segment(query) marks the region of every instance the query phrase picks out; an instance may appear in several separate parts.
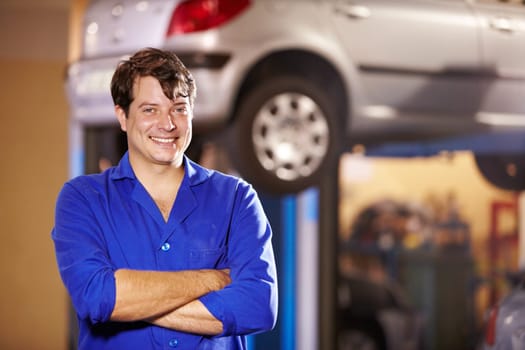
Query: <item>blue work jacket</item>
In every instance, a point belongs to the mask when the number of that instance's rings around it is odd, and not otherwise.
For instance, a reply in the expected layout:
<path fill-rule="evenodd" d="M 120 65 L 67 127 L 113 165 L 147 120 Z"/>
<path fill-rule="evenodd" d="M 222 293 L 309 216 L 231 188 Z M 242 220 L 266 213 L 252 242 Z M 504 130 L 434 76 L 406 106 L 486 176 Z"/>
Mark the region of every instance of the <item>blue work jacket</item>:
<path fill-rule="evenodd" d="M 246 349 L 245 335 L 270 330 L 275 325 L 277 314 L 277 282 L 274 255 L 271 242 L 272 231 L 257 195 L 253 188 L 241 179 L 201 167 L 185 157 L 184 162 L 185 174 L 167 223 L 151 197 L 135 176 L 126 153 L 118 165 L 98 174 L 76 177 L 65 184 L 57 199 L 55 223 L 52 233 L 60 275 L 69 293 L 79 321 L 79 349 L 127 349 Z M 223 323 L 223 333 L 212 337 L 183 333 L 141 322 L 111 322 L 110 318 L 115 304 L 116 293 L 114 273 L 119 268 L 143 270 L 172 271 L 200 269 L 230 269 L 232 283 L 222 290 L 207 294 L 199 299 L 215 317 Z"/>

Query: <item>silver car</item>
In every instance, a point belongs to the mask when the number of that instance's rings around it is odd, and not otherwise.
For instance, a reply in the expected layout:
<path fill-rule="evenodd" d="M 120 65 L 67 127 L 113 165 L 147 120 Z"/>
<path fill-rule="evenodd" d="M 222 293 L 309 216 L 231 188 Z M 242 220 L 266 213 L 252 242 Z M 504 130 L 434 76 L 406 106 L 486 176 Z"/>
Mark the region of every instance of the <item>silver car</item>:
<path fill-rule="evenodd" d="M 507 295 L 489 310 L 486 325 L 485 334 L 481 348 L 484 350 L 521 350 L 525 349 L 525 274 L 522 270 L 520 280 L 508 295 Z"/>
<path fill-rule="evenodd" d="M 113 121 L 113 108 L 109 94 L 109 80 L 118 60 L 140 48 L 152 46 L 171 50 L 178 54 L 193 73 L 198 85 L 194 124 L 196 133 L 203 137 L 229 126 L 234 134 L 229 140 L 233 162 L 241 174 L 257 186 L 273 192 L 296 192 L 316 183 L 326 170 L 332 170 L 341 149 L 358 143 L 367 144 L 396 140 L 418 139 L 521 128 L 525 125 L 525 5 L 519 0 L 187 0 L 93 0 L 84 16 L 82 57 L 68 68 L 68 90 L 74 122 L 91 124 Z"/>

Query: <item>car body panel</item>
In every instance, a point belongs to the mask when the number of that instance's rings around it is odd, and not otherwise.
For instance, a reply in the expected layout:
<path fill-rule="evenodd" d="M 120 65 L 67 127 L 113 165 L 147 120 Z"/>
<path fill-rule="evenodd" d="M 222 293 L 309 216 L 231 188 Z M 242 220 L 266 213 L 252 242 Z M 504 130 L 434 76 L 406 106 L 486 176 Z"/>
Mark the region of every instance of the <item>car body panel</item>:
<path fill-rule="evenodd" d="M 199 91 L 195 109 L 196 125 L 223 124 L 229 120 L 246 73 L 266 56 L 282 51 L 299 50 L 318 55 L 334 66 L 342 77 L 348 93 L 347 99 L 352 121 L 352 132 L 358 135 L 369 133 L 375 137 L 386 129 L 391 133 L 413 133 L 420 129 L 447 127 L 477 130 L 485 125 L 476 120 L 480 113 L 507 115 L 522 119 L 525 108 L 517 92 L 525 86 L 525 45 L 520 45 L 525 34 L 523 20 L 525 9 L 518 5 L 509 9 L 482 2 L 451 0 L 364 0 L 254 1 L 244 13 L 221 27 L 205 31 L 169 37 L 165 35 L 173 11 L 179 1 L 138 1 L 125 0 L 116 5 L 105 1 L 95 1 L 89 6 L 85 17 L 83 57 L 70 72 L 69 76 L 92 69 L 95 77 L 112 70 L 120 58 L 142 47 L 153 46 L 169 49 L 181 54 L 225 53 L 230 57 L 222 69 L 191 68 L 198 83 Z M 91 108 L 97 114 L 105 113 L 112 119 L 113 107 L 106 98 L 104 108 L 96 95 L 91 102 L 86 94 L 78 93 L 74 87 L 79 84 L 78 78 L 70 78 L 70 96 L 74 106 L 80 106 L 82 113 L 73 110 L 74 116 L 88 114 Z M 510 19 L 516 31 L 511 34 L 493 29 L 490 23 L 502 18 Z M 356 8 L 366 12 L 362 17 L 351 15 Z M 110 63 L 102 68 L 102 62 Z"/>
<path fill-rule="evenodd" d="M 139 48 L 147 46 L 163 46 L 168 25 L 173 11 L 179 0 L 150 0 L 146 1 L 124 0 L 113 2 L 102 0 L 91 1 L 86 11 L 84 18 L 84 31 L 82 57 L 88 59 L 103 57 L 114 55 L 118 57 L 127 53 L 132 53 Z"/>
<path fill-rule="evenodd" d="M 525 286 L 522 284 L 514 289 L 498 303 L 498 313 L 496 321 L 495 330 L 496 335 L 494 344 L 489 344 L 485 341 L 483 344 L 483 350 L 520 350 L 525 349 Z"/>
<path fill-rule="evenodd" d="M 517 120 L 523 122 L 524 117 L 525 103 L 523 97 L 523 89 L 525 78 L 525 5 L 513 4 L 507 4 L 507 6 L 495 6 L 494 2 L 482 1 L 477 1 L 472 6 L 478 18 L 481 41 L 481 47 L 482 63 L 486 70 L 493 73 L 492 79 L 489 79 L 487 92 L 480 107 L 481 111 L 495 115 L 500 115 L 500 119 L 508 119 L 509 123 Z"/>
<path fill-rule="evenodd" d="M 463 101 L 468 103 L 469 99 L 443 105 L 442 101 L 457 95 L 456 91 L 464 91 L 472 75 L 468 74 L 459 75 L 455 72 L 470 72 L 479 70 L 481 62 L 474 16 L 466 3 L 455 1 L 408 1 L 364 0 L 362 1 L 341 1 L 335 6 L 338 15 L 334 16 L 338 33 L 347 52 L 357 66 L 361 77 L 362 88 L 366 93 L 366 106 L 382 105 L 390 107 L 399 114 L 415 114 L 422 115 L 439 112 L 443 115 L 456 116 L 465 110 Z M 350 14 L 358 8 L 368 11 L 368 16 L 356 18 Z M 448 78 L 453 73 L 455 78 Z"/>

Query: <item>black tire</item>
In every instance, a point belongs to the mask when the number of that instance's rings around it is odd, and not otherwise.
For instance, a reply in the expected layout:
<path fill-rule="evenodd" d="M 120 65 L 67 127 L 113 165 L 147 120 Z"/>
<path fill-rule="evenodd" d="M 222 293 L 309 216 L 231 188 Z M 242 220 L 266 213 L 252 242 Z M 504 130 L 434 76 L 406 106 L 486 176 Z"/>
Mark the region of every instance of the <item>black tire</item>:
<path fill-rule="evenodd" d="M 505 190 L 516 191 L 521 191 L 525 190 L 525 154 L 516 154 L 512 155 L 476 155 L 475 158 L 476 164 L 479 171 L 488 182 L 497 187 Z"/>
<path fill-rule="evenodd" d="M 318 183 L 324 169 L 333 169 L 332 164 L 338 160 L 345 127 L 338 120 L 344 120 L 345 116 L 338 117 L 339 109 L 336 102 L 331 100 L 330 95 L 318 85 L 301 76 L 279 76 L 256 83 L 241 99 L 236 110 L 234 131 L 235 135 L 233 154 L 233 162 L 240 174 L 257 188 L 269 193 L 282 194 L 299 192 Z"/>

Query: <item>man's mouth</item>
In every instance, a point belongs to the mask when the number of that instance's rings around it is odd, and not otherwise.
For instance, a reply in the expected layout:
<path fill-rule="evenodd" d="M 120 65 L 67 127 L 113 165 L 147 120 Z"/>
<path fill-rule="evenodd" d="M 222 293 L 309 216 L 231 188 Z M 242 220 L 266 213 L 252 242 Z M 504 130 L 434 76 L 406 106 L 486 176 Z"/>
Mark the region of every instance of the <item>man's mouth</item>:
<path fill-rule="evenodd" d="M 156 142 L 167 144 L 169 143 L 173 143 L 175 140 L 175 138 L 162 138 L 158 137 L 150 136 L 150 139 Z"/>

